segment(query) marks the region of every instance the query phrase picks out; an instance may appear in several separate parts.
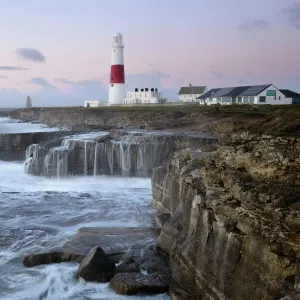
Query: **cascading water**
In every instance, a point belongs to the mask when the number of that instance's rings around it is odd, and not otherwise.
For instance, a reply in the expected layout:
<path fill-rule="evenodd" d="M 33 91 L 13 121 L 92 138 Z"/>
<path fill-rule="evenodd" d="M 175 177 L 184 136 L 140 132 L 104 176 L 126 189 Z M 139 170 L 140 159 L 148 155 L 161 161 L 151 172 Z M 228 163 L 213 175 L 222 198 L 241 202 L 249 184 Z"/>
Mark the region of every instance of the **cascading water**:
<path fill-rule="evenodd" d="M 68 137 L 62 140 L 58 140 L 51 143 L 30 146 L 27 150 L 27 159 L 25 165 L 25 172 L 29 174 L 60 178 L 72 175 L 104 175 L 133 176 L 144 177 L 150 176 L 152 169 L 165 163 L 170 159 L 176 150 L 182 147 L 180 137 L 171 134 L 157 133 L 150 133 L 128 132 L 114 140 L 107 132 L 100 132 L 87 135 L 80 135 Z"/>

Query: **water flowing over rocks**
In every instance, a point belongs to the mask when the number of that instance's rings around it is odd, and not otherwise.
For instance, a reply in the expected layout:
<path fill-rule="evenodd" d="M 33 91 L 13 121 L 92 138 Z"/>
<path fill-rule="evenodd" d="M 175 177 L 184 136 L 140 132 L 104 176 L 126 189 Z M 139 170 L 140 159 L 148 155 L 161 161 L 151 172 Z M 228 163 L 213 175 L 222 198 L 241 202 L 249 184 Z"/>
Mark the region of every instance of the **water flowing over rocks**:
<path fill-rule="evenodd" d="M 24 133 L 20 133 L 0 134 L 0 160 L 7 161 L 21 161 L 25 159 L 25 152 L 26 148 L 32 144 L 37 144 L 43 141 L 47 141 L 71 134 L 71 132 L 61 131 L 52 131 L 48 132 L 42 132 Z"/>
<path fill-rule="evenodd" d="M 179 152 L 168 165 L 154 169 L 152 177 L 153 204 L 167 221 L 162 226 L 162 230 L 158 240 L 158 247 L 168 253 L 172 278 L 175 283 L 171 293 L 173 299 L 233 299 L 237 300 L 268 299 L 298 299 L 299 292 L 285 292 L 281 283 L 291 276 L 299 276 L 300 250 L 300 204 L 299 200 L 300 140 L 293 138 L 276 138 L 269 136 L 257 136 L 246 133 L 224 137 L 221 146 L 211 154 L 195 150 L 187 149 Z"/>
<path fill-rule="evenodd" d="M 40 143 L 29 146 L 26 151 L 26 155 L 25 172 L 29 174 L 60 178 L 70 175 L 100 175 L 104 174 L 109 175 L 136 176 L 142 177 L 150 175 L 153 168 L 161 165 L 168 161 L 178 149 L 184 148 L 192 146 L 202 148 L 216 143 L 217 139 L 209 136 L 140 131 L 132 131 L 114 130 L 109 133 L 105 132 L 77 135 L 70 136 Z"/>

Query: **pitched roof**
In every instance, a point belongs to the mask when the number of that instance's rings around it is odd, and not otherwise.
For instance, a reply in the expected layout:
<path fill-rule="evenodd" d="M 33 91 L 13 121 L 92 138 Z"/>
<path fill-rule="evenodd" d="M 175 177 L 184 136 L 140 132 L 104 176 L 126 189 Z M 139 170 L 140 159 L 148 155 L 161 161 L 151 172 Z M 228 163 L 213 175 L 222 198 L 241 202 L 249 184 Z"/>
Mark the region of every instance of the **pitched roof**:
<path fill-rule="evenodd" d="M 203 94 L 206 88 L 206 86 L 190 86 L 186 87 L 181 87 L 179 91 L 178 95 L 187 94 Z"/>
<path fill-rule="evenodd" d="M 196 98 L 197 99 L 204 99 L 212 97 L 210 96 L 212 95 L 216 93 L 216 92 L 220 90 L 220 88 L 216 88 L 209 90 L 209 91 L 202 95 Z"/>
<path fill-rule="evenodd" d="M 281 91 L 286 97 L 291 98 L 300 98 L 300 94 L 292 91 L 290 90 L 284 89 L 280 89 L 280 93 Z"/>
<path fill-rule="evenodd" d="M 266 85 L 258 85 L 252 86 L 247 89 L 238 96 L 256 96 L 266 89 L 270 86 L 272 85 L 270 84 Z"/>
<path fill-rule="evenodd" d="M 236 87 L 228 93 L 222 96 L 225 97 L 236 97 L 238 96 L 246 90 L 250 88 L 250 86 L 243 86 L 239 87 Z"/>
<path fill-rule="evenodd" d="M 231 92 L 234 88 L 235 90 L 235 87 L 225 87 L 227 88 L 222 88 L 219 90 L 214 94 L 213 93 L 213 97 L 211 96 L 210 98 L 215 98 L 222 97 L 227 94 Z"/>

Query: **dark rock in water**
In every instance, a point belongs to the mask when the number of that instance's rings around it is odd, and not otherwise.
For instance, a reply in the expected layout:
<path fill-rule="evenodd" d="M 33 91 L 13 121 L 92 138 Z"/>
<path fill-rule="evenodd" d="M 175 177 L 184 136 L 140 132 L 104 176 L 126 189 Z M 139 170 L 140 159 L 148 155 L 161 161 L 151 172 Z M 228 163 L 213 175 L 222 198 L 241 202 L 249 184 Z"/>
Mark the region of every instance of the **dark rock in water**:
<path fill-rule="evenodd" d="M 146 275 L 138 273 L 117 273 L 114 277 L 110 282 L 109 286 L 119 294 L 126 295 L 134 295 L 139 293 L 148 294 L 155 294 L 164 293 L 168 291 L 168 284 L 167 284 L 159 279 L 151 275 Z"/>
<path fill-rule="evenodd" d="M 142 251 L 147 245 L 155 243 L 158 234 L 158 230 L 151 228 L 107 228 L 88 227 L 79 229 L 75 235 L 61 248 L 46 253 L 30 254 L 23 257 L 23 264 L 28 267 L 32 267 L 37 265 L 72 261 L 80 263 L 85 256 L 94 248 L 100 245 L 110 259 L 116 263 L 120 261 L 122 257 L 122 255 L 131 249 L 138 251 Z"/>
<path fill-rule="evenodd" d="M 61 262 L 61 253 L 59 252 L 51 252 L 49 253 L 44 253 L 29 255 L 24 256 L 22 261 L 24 266 L 29 267 L 31 267 L 43 264 L 57 263 Z"/>
<path fill-rule="evenodd" d="M 114 276 L 116 268 L 114 261 L 110 260 L 101 247 L 96 247 L 83 259 L 76 274 L 77 277 L 80 277 L 88 281 L 104 282 L 103 283 L 107 282 Z"/>
<path fill-rule="evenodd" d="M 116 268 L 116 273 L 123 273 L 138 272 L 140 271 L 139 266 L 135 263 L 123 263 L 119 265 Z"/>
<path fill-rule="evenodd" d="M 68 262 L 72 261 L 74 262 L 78 262 L 80 263 L 85 256 L 86 255 L 78 255 L 70 253 L 59 251 L 54 251 L 52 252 L 35 254 L 25 255 L 22 260 L 24 266 L 29 267 L 33 267 L 38 265 L 55 263 Z"/>
<path fill-rule="evenodd" d="M 157 251 L 155 245 L 150 245 L 150 246 L 142 248 L 143 249 L 135 249 L 128 252 L 123 255 L 122 259 L 126 264 L 133 263 L 138 264 L 140 268 L 148 272 L 149 273 L 161 272 L 168 268 L 168 260 L 167 256 Z"/>
<path fill-rule="evenodd" d="M 158 235 L 159 231 L 155 229 L 147 227 L 140 228 L 134 227 L 107 228 L 95 227 L 85 227 L 79 229 L 73 237 L 63 245 L 62 250 L 63 252 L 86 255 L 95 247 L 101 245 L 102 248 L 109 257 L 116 256 L 119 262 L 119 254 L 123 254 L 131 249 L 142 249 L 146 246 L 154 243 Z"/>

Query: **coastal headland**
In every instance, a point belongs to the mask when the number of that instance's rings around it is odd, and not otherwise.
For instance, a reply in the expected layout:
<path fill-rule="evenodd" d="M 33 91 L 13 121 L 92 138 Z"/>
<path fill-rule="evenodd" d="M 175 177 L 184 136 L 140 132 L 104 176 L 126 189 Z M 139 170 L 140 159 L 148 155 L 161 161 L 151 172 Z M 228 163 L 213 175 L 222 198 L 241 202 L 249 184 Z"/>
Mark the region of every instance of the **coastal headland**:
<path fill-rule="evenodd" d="M 81 262 L 76 276 L 89 280 L 103 282 L 110 281 L 110 286 L 120 294 L 161 293 L 168 291 L 172 300 L 206 300 L 299 299 L 300 285 L 300 106 L 262 106 L 234 105 L 203 107 L 196 106 L 178 107 L 85 108 L 43 108 L 21 109 L 5 112 L 6 116 L 28 122 L 39 122 L 66 130 L 85 132 L 105 130 L 110 132 L 108 137 L 102 138 L 94 137 L 89 141 L 78 139 L 74 142 L 65 143 L 62 137 L 53 141 L 58 152 L 51 151 L 50 142 L 32 147 L 30 159 L 32 174 L 42 176 L 49 173 L 60 176 L 68 173 L 68 165 L 64 163 L 66 150 L 71 158 L 81 163 L 76 166 L 76 174 L 115 174 L 128 174 L 132 171 L 145 171 L 152 176 L 152 204 L 158 212 L 152 229 L 123 229 L 83 228 L 62 248 L 46 253 L 30 253 L 22 259 L 25 266 L 71 261 Z M 211 137 L 209 143 L 202 137 L 200 143 L 182 141 L 201 132 Z M 131 129 L 146 129 L 161 132 L 162 138 L 156 133 L 146 137 L 142 133 L 130 132 Z M 163 148 L 168 146 L 169 154 L 156 163 L 149 164 L 158 156 L 167 155 Z M 96 270 L 92 265 L 101 260 L 101 268 Z M 174 137 L 164 137 L 164 132 L 173 133 Z M 123 262 L 116 269 L 113 262 Z M 61 150 L 60 144 L 70 147 Z M 60 165 L 56 161 L 52 156 L 59 158 Z M 98 162 L 107 163 L 102 168 Z M 60 166 L 66 166 L 63 173 Z M 47 160 L 47 166 L 42 165 Z"/>

